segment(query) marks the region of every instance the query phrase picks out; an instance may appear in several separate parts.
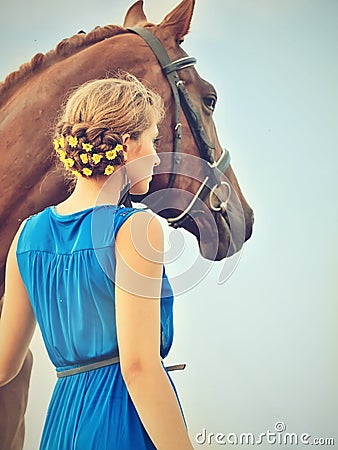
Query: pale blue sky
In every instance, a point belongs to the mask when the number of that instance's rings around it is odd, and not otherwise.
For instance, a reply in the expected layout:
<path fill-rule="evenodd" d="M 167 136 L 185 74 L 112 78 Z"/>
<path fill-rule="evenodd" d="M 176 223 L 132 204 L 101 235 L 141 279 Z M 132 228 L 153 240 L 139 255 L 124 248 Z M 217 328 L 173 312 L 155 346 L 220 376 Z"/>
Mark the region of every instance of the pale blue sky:
<path fill-rule="evenodd" d="M 220 140 L 231 152 L 232 164 L 244 193 L 255 211 L 256 221 L 252 239 L 246 244 L 237 268 L 224 285 L 216 284 L 223 263 L 217 263 L 202 283 L 176 300 L 176 335 L 169 362 L 187 362 L 187 370 L 173 375 L 183 406 L 192 440 L 204 427 L 210 432 L 260 433 L 273 428 L 276 421 L 284 421 L 289 432 L 308 433 L 315 437 L 335 437 L 338 442 L 336 431 L 338 398 L 337 381 L 337 227 L 338 219 L 337 196 L 338 140 L 338 1 L 332 0 L 197 0 L 190 34 L 184 44 L 185 51 L 198 58 L 197 71 L 216 86 L 219 97 L 215 118 Z M 63 38 L 83 29 L 88 31 L 97 25 L 122 22 L 125 12 L 131 4 L 128 0 L 80 0 L 56 2 L 33 0 L 19 6 L 13 1 L 1 7 L 1 78 L 40 51 L 49 51 Z M 41 353 L 39 339 L 34 339 L 35 363 L 28 414 L 26 450 L 34 449 L 39 437 L 42 418 L 54 380 L 52 372 Z M 151 21 L 158 22 L 178 2 L 145 0 L 145 9 Z M 186 235 L 186 246 L 192 253 L 197 249 L 194 239 Z M 184 268 L 188 261 L 184 258 L 176 263 Z M 269 444 L 262 444 L 261 449 L 271 448 Z M 205 448 L 220 448 L 215 443 Z"/>

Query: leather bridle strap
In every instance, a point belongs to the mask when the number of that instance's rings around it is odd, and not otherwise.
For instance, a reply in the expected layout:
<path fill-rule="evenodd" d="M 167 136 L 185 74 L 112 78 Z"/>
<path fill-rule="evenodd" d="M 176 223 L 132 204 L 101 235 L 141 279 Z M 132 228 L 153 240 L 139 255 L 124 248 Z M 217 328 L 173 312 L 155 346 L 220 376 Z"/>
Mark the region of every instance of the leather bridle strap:
<path fill-rule="evenodd" d="M 159 39 L 148 30 L 142 27 L 133 27 L 128 29 L 128 30 L 140 36 L 148 45 L 152 50 L 156 57 L 162 69 L 165 74 L 171 88 L 173 95 L 175 107 L 175 124 L 174 131 L 173 154 L 172 168 L 168 185 L 168 189 L 173 186 L 176 176 L 176 166 L 181 162 L 181 144 L 182 136 L 181 109 L 180 96 L 176 85 L 181 81 L 176 71 L 195 64 L 197 60 L 192 57 L 185 57 L 173 62 L 172 62 Z"/>
<path fill-rule="evenodd" d="M 171 218 L 167 218 L 168 223 L 175 228 L 181 226 L 194 212 L 198 214 L 198 211 L 192 211 L 197 199 L 204 200 L 208 193 L 213 192 L 217 186 L 226 183 L 221 180 L 221 176 L 230 163 L 230 153 L 224 148 L 222 154 L 216 163 L 212 151 L 216 148 L 207 139 L 199 112 L 191 100 L 183 80 L 182 81 L 176 71 L 192 66 L 197 62 L 196 58 L 187 56 L 179 59 L 175 61 L 171 61 L 168 54 L 160 40 L 147 29 L 142 27 L 132 27 L 127 29 L 143 38 L 155 55 L 167 79 L 172 91 L 175 105 L 175 121 L 173 145 L 173 159 L 168 188 L 173 187 L 177 172 L 177 167 L 181 160 L 181 143 L 182 137 L 181 106 L 185 114 L 190 129 L 201 156 L 209 165 L 208 174 L 186 209 L 182 213 L 175 217 Z M 226 202 L 222 202 L 223 207 Z M 211 190 L 210 185 L 214 186 Z"/>

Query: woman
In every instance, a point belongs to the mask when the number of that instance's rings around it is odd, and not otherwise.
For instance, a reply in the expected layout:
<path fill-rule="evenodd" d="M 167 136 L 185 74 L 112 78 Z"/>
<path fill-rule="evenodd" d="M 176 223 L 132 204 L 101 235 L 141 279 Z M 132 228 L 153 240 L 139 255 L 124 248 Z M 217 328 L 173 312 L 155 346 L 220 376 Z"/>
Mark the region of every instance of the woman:
<path fill-rule="evenodd" d="M 163 267 L 163 237 L 160 221 L 148 211 L 119 205 L 123 197 L 121 193 L 128 182 L 132 194 L 143 194 L 148 191 L 153 168 L 159 161 L 154 145 L 158 133 L 157 125 L 163 117 L 163 106 L 161 98 L 129 74 L 116 78 L 91 81 L 75 90 L 70 96 L 60 116 L 53 141 L 56 154 L 69 173 L 77 177 L 75 189 L 68 199 L 29 218 L 22 224 L 12 244 L 7 260 L 5 300 L 0 329 L 0 386 L 14 378 L 22 366 L 37 320 L 49 355 L 57 370 L 58 378 L 49 407 L 40 446 L 40 450 L 171 449 L 192 449 L 176 390 L 161 360 L 168 354 L 172 341 L 172 291 Z"/>

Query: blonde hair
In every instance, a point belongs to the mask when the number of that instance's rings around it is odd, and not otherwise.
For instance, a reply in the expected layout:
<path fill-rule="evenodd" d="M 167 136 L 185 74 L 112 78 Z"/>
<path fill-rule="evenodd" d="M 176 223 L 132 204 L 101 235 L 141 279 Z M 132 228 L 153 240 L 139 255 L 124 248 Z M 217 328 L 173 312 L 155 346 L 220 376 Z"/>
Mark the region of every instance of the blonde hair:
<path fill-rule="evenodd" d="M 113 167 L 124 163 L 122 135 L 129 133 L 132 140 L 137 140 L 143 132 L 149 128 L 154 122 L 158 123 L 163 119 L 164 113 L 163 99 L 157 93 L 145 86 L 135 77 L 128 73 L 120 73 L 117 77 L 90 81 L 85 83 L 72 92 L 61 111 L 55 128 L 54 141 L 54 146 L 59 158 L 70 171 L 77 175 L 96 176 L 107 175 L 107 165 L 112 173 Z"/>

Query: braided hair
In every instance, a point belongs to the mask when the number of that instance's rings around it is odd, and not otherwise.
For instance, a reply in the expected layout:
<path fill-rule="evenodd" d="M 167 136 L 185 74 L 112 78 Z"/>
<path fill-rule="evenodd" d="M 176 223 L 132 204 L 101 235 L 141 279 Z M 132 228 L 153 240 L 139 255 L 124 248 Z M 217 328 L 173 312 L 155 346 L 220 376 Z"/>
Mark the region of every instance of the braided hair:
<path fill-rule="evenodd" d="M 114 171 L 115 167 L 125 163 L 123 153 L 123 135 L 128 133 L 131 139 L 138 139 L 143 132 L 149 128 L 154 121 L 158 124 L 162 119 L 164 114 L 163 101 L 157 93 L 145 86 L 131 74 L 123 73 L 117 77 L 90 81 L 82 85 L 72 92 L 59 115 L 54 134 L 54 148 L 58 158 L 72 175 L 88 177 L 95 177 L 108 176 Z"/>

